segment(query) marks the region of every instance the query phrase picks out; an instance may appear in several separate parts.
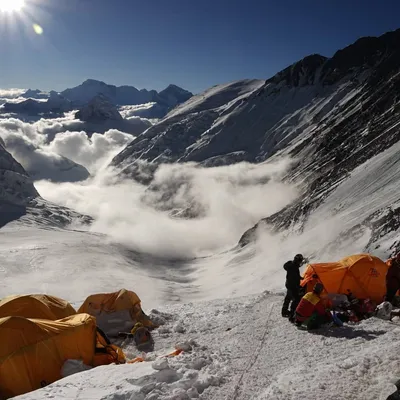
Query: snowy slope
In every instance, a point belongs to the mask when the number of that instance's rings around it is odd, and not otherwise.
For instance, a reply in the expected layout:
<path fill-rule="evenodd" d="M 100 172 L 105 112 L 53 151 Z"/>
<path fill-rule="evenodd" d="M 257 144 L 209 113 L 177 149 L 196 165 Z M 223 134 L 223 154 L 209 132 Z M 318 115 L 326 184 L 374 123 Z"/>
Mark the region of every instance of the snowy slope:
<path fill-rule="evenodd" d="M 39 399 L 56 397 L 60 399 L 90 399 L 126 400 L 130 399 L 157 400 L 202 398 L 207 399 L 257 399 L 280 400 L 337 399 L 370 400 L 384 399 L 396 389 L 394 383 L 400 375 L 400 368 L 396 358 L 400 330 L 399 325 L 375 319 L 368 320 L 359 325 L 327 329 L 313 333 L 300 331 L 280 316 L 280 306 L 283 297 L 266 293 L 259 296 L 211 302 L 163 307 L 160 311 L 168 314 L 156 314 L 167 322 L 154 335 L 156 345 L 155 352 L 148 355 L 147 361 L 137 364 L 101 367 L 76 375 L 72 375 L 45 388 L 16 399 Z M 176 357 L 167 359 L 155 358 L 169 353 L 182 341 L 191 344 L 191 349 Z M 125 350 L 132 359 L 138 354 L 134 347 L 126 343 Z"/>
<path fill-rule="evenodd" d="M 220 165 L 231 163 L 230 156 L 235 154 L 234 162 L 241 161 L 257 162 L 262 161 L 300 136 L 303 138 L 312 131 L 323 116 L 328 113 L 343 99 L 355 94 L 359 89 L 347 79 L 326 87 L 316 84 L 293 87 L 286 85 L 284 81 L 263 83 L 263 81 L 241 81 L 228 85 L 218 86 L 192 98 L 187 102 L 173 110 L 158 124 L 139 137 L 114 159 L 113 164 L 124 168 L 139 159 L 151 162 L 180 162 L 191 161 L 202 162 L 206 165 Z"/>
<path fill-rule="evenodd" d="M 251 93 L 261 86 L 264 81 L 254 80 L 244 80 L 214 87 L 203 93 L 195 96 L 173 110 L 160 122 L 135 139 L 130 145 L 113 160 L 113 165 L 125 168 L 130 166 L 138 159 L 146 161 L 153 161 L 157 164 L 161 162 L 186 161 L 190 160 L 186 155 L 190 153 L 192 146 L 201 141 L 204 133 L 224 117 L 224 114 L 232 111 Z"/>

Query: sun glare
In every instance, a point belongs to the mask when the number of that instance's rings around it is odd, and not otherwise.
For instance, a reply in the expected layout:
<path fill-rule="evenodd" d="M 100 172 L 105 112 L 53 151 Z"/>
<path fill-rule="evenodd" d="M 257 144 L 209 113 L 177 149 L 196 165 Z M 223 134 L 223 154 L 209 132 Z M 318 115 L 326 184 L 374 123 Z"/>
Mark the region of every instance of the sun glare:
<path fill-rule="evenodd" d="M 0 0 L 0 12 L 14 12 L 19 11 L 23 8 L 25 4 L 25 0 Z"/>

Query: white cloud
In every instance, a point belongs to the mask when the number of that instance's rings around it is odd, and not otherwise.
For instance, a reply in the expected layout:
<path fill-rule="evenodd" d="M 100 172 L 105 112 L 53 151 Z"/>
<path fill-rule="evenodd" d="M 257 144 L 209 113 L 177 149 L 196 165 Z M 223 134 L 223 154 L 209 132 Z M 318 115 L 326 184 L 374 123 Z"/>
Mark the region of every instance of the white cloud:
<path fill-rule="evenodd" d="M 131 117 L 136 116 L 139 111 L 151 109 L 157 103 L 153 102 L 137 105 L 133 105 L 121 106 L 119 109 L 120 114 L 125 118 L 129 119 L 129 117 Z"/>
<path fill-rule="evenodd" d="M 54 185 L 47 182 L 38 182 L 37 187 L 43 197 L 97 218 L 91 230 L 107 234 L 114 240 L 124 244 L 135 250 L 163 257 L 178 258 L 194 257 L 225 250 L 235 245 L 243 232 L 254 224 L 261 218 L 279 210 L 294 199 L 297 193 L 295 187 L 280 183 L 281 174 L 287 166 L 286 162 L 278 164 L 265 164 L 256 166 L 244 163 L 227 167 L 211 168 L 201 168 L 194 164 L 162 165 L 156 173 L 151 190 L 129 179 L 120 179 L 110 169 L 103 171 L 94 178 L 83 183 Z M 172 211 L 180 211 L 196 217 L 189 219 L 177 218 L 172 215 Z"/>
<path fill-rule="evenodd" d="M 45 149 L 64 156 L 76 162 L 85 166 L 92 173 L 96 172 L 111 161 L 111 159 L 131 142 L 134 138 L 133 136 L 113 129 L 102 134 L 94 133 L 89 139 L 85 132 L 66 132 L 57 134 L 54 139 Z"/>
<path fill-rule="evenodd" d="M 8 89 L 0 89 L 0 97 L 3 98 L 8 98 L 8 99 L 20 97 L 25 91 L 26 93 L 26 89 L 10 88 Z"/>
<path fill-rule="evenodd" d="M 134 136 L 112 129 L 103 134 L 95 133 L 90 137 L 81 130 L 83 123 L 74 119 L 74 111 L 63 117 L 51 119 L 39 119 L 31 123 L 15 118 L 6 118 L 0 119 L 0 136 L 5 142 L 7 148 L 26 170 L 38 177 L 50 176 L 45 170 L 49 168 L 55 171 L 60 168 L 64 170 L 61 181 L 67 180 L 67 173 L 62 163 L 63 157 L 83 166 L 91 173 L 95 173 L 110 162 L 112 158 L 134 139 Z M 78 176 L 84 176 L 82 168 L 77 176 L 74 168 L 71 172 L 71 180 L 75 181 Z M 50 173 L 51 178 L 54 179 L 54 174 Z"/>
<path fill-rule="evenodd" d="M 33 179 L 47 179 L 58 182 L 69 181 L 79 181 L 87 178 L 88 174 L 87 170 L 81 166 L 76 164 L 69 160 L 53 152 L 43 150 L 39 148 L 26 136 L 19 135 L 14 133 L 10 133 L 3 136 L 4 141 L 7 149 L 23 166 Z"/>

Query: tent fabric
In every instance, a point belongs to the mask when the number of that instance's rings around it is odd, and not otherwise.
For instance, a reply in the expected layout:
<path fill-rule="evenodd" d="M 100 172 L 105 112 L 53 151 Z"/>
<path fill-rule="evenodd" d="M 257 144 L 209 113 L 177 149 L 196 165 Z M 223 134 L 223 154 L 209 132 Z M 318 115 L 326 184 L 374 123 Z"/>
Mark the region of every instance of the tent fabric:
<path fill-rule="evenodd" d="M 64 362 L 69 359 L 82 360 L 85 365 L 92 365 L 95 354 L 96 334 L 96 319 L 88 314 L 78 314 L 56 321 L 34 319 L 12 316 L 0 319 L 0 394 L 2 398 L 8 398 L 35 390 L 62 378 L 61 373 Z"/>
<path fill-rule="evenodd" d="M 313 285 L 318 281 L 322 283 L 327 293 L 348 294 L 349 291 L 356 297 L 360 299 L 368 298 L 377 303 L 381 303 L 386 293 L 386 284 L 385 280 L 388 268 L 387 264 L 377 257 L 367 254 L 357 254 L 344 258 L 337 262 L 328 263 L 310 264 L 307 266 L 303 276 L 302 286 L 306 286 L 308 292 L 312 289 Z"/>
<path fill-rule="evenodd" d="M 57 297 L 41 294 L 35 294 L 31 295 L 19 295 L 6 297 L 0 300 L 0 318 L 11 316 L 18 316 L 28 318 L 39 319 L 56 320 L 65 318 L 76 314 L 76 310 L 66 301 Z"/>
<path fill-rule="evenodd" d="M 95 294 L 88 297 L 77 312 L 87 313 L 96 317 L 98 327 L 102 329 L 108 336 L 116 336 L 120 332 L 129 332 L 137 322 L 141 322 L 145 327 L 154 327 L 154 325 L 148 317 L 142 311 L 140 298 L 132 291 L 121 289 L 120 291 L 112 293 Z"/>

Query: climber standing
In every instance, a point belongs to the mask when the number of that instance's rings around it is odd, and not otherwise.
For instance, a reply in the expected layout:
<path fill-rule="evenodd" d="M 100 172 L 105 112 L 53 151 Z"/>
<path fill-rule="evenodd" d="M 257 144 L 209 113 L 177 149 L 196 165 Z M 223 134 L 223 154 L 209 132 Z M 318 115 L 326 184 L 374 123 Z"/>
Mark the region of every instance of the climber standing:
<path fill-rule="evenodd" d="M 300 291 L 300 280 L 301 282 L 300 268 L 303 264 L 305 260 L 302 254 L 297 254 L 294 259 L 285 263 L 283 267 L 286 271 L 286 282 L 285 284 L 287 291 L 283 304 L 282 309 L 282 317 L 288 317 L 291 322 L 294 322 L 295 311 L 298 304 L 301 298 Z"/>
<path fill-rule="evenodd" d="M 386 293 L 385 300 L 393 304 L 394 298 L 397 292 L 400 288 L 400 252 L 395 257 L 388 260 L 387 263 L 389 266 L 386 277 Z"/>

